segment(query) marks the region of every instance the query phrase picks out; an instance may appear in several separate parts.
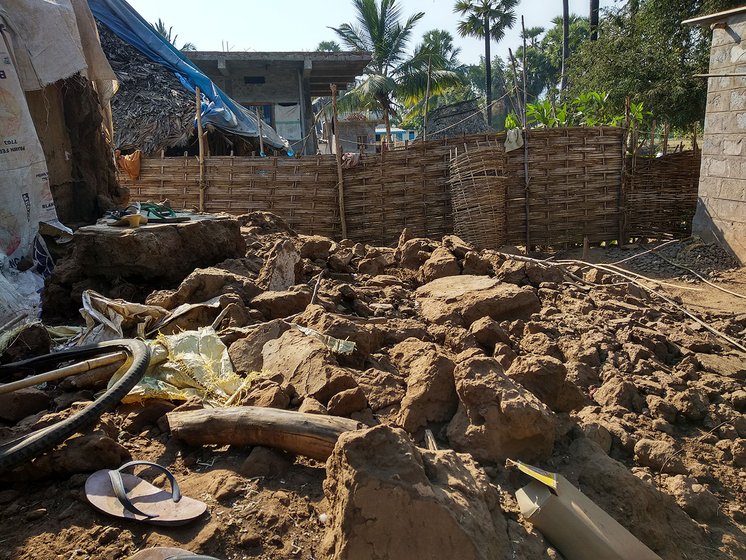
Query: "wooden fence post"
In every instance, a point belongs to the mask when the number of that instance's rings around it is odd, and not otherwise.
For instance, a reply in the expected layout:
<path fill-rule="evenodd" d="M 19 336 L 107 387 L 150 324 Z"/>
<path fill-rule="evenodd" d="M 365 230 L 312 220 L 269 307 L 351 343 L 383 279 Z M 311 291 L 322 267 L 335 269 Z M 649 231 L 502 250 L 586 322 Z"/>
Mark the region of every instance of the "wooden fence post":
<path fill-rule="evenodd" d="M 330 84 L 331 94 L 332 94 L 333 124 L 337 167 L 338 181 L 338 198 L 342 238 L 347 238 L 347 227 L 345 211 L 344 196 L 344 184 L 342 162 L 341 143 L 338 125 L 337 108 L 337 88 L 336 84 Z"/>
<path fill-rule="evenodd" d="M 522 121 L 524 133 L 524 175 L 525 197 L 526 233 L 526 254 L 528 255 L 531 250 L 530 239 L 531 241 L 530 228 L 530 188 L 529 165 L 529 151 L 528 147 L 529 135 L 529 131 L 527 123 L 527 91 L 526 68 L 526 38 L 524 18 L 525 17 L 521 16 L 521 22 L 523 33 L 523 62 L 522 66 L 523 90 L 523 106 Z"/>
<path fill-rule="evenodd" d="M 196 86 L 196 113 L 198 140 L 199 152 L 199 211 L 204 213 L 205 209 L 205 152 L 202 121 L 201 116 L 201 97 L 200 88 Z"/>

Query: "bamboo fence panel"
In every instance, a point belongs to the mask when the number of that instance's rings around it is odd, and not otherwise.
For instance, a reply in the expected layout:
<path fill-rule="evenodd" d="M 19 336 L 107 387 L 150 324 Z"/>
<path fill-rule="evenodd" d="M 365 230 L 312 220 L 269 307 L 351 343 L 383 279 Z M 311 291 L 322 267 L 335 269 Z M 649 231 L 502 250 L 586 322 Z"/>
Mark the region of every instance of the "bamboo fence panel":
<path fill-rule="evenodd" d="M 624 130 L 612 127 L 531 130 L 528 135 L 529 203 L 530 241 L 532 245 L 550 246 L 581 242 L 586 235 L 591 242 L 607 241 L 618 238 L 618 193 L 622 186 L 622 146 Z M 524 178 L 524 151 L 520 149 L 507 153 L 505 175 L 515 179 L 509 184 L 508 201 L 508 244 L 525 244 L 526 220 Z"/>
<path fill-rule="evenodd" d="M 627 232 L 629 237 L 640 238 L 655 238 L 682 237 L 690 235 L 692 222 L 696 210 L 701 157 L 701 151 L 683 151 L 656 158 L 637 158 L 634 167 L 634 174 L 629 176 L 626 181 L 627 215 Z M 629 161 L 627 168 L 633 167 Z"/>
<path fill-rule="evenodd" d="M 624 130 L 617 127 L 532 130 L 528 134 L 529 156 L 529 217 L 531 245 L 552 246 L 582 242 L 585 235 L 592 243 L 617 239 L 622 216 L 626 219 L 629 235 L 654 237 L 678 234 L 691 226 L 692 201 L 696 201 L 698 167 L 690 156 L 638 160 L 634 175 L 622 174 Z M 373 244 L 394 244 L 405 227 L 414 235 L 437 239 L 456 230 L 450 183 L 451 153 L 477 150 L 489 155 L 488 167 L 505 177 L 505 243 L 525 245 L 526 224 L 523 149 L 504 153 L 505 133 L 472 135 L 409 144 L 407 148 L 373 155 L 364 155 L 356 167 L 344 170 L 345 212 L 350 239 Z M 333 154 L 298 158 L 207 156 L 205 166 L 205 211 L 241 214 L 257 210 L 277 213 L 299 232 L 340 238 L 336 164 Z M 195 210 L 199 203 L 199 164 L 196 156 L 169 158 L 143 158 L 140 179 L 133 180 L 119 173 L 120 184 L 129 188 L 131 200 L 169 200 L 175 209 Z"/>

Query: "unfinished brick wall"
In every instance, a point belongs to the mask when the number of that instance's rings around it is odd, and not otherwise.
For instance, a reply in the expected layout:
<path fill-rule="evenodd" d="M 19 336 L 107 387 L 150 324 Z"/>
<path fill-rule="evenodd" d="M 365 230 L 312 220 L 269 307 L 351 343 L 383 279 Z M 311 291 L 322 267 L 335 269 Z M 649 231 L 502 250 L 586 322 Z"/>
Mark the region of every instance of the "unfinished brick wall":
<path fill-rule="evenodd" d="M 714 29 L 710 60 L 710 73 L 720 75 L 709 79 L 707 105 L 699 189 L 699 201 L 693 224 L 693 232 L 709 240 L 718 240 L 729 248 L 742 263 L 746 263 L 746 76 L 746 19 L 746 13 L 728 17 L 726 27 Z"/>

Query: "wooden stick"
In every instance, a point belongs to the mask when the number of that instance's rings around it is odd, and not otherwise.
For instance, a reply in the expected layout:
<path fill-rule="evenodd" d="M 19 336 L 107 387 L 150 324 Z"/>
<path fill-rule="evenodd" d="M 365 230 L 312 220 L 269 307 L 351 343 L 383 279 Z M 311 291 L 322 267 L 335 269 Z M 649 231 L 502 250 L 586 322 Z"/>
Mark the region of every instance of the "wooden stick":
<path fill-rule="evenodd" d="M 432 431 L 426 428 L 425 433 L 425 438 L 426 448 L 432 451 L 437 451 L 438 449 L 437 443 L 435 439 Z"/>
<path fill-rule="evenodd" d="M 6 394 L 20 389 L 38 385 L 42 383 L 55 380 L 73 375 L 87 372 L 100 367 L 123 361 L 127 359 L 127 353 L 120 351 L 94 358 L 68 366 L 16 381 L 4 384 L 0 384 L 0 394 Z"/>
<path fill-rule="evenodd" d="M 341 143 L 338 125 L 337 108 L 337 88 L 336 84 L 330 84 L 332 98 L 333 122 L 338 180 L 338 198 L 342 238 L 346 239 L 348 234 L 345 211 L 344 190 L 344 183 L 342 163 Z"/>
<path fill-rule="evenodd" d="M 588 258 L 589 252 L 589 240 L 588 236 L 584 236 L 583 245 L 583 249 L 582 258 L 585 262 Z"/>
<path fill-rule="evenodd" d="M 198 140 L 199 152 L 199 212 L 205 212 L 205 185 L 204 181 L 205 171 L 205 152 L 201 111 L 201 94 L 200 89 L 197 85 L 196 90 L 196 113 Z"/>
<path fill-rule="evenodd" d="M 260 158 L 265 156 L 264 150 L 263 137 L 263 118 L 259 111 L 256 107 L 255 111 L 257 119 L 258 131 L 259 136 L 260 152 Z"/>
<path fill-rule="evenodd" d="M 347 418 L 302 413 L 262 407 L 243 406 L 230 408 L 210 409 L 167 413 L 166 420 L 172 435 L 190 445 L 204 445 L 211 444 L 245 446 L 258 445 L 280 449 L 322 461 L 326 460 L 331 454 L 338 438 L 344 432 L 360 429 L 362 424 Z"/>
<path fill-rule="evenodd" d="M 428 69 L 426 90 L 424 111 L 423 134 L 423 142 L 427 140 L 427 129 L 429 106 L 430 95 L 431 81 L 431 55 L 428 59 Z"/>
<path fill-rule="evenodd" d="M 524 179 L 525 195 L 526 243 L 526 253 L 527 255 L 531 252 L 530 239 L 530 188 L 529 165 L 528 161 L 529 157 L 528 145 L 529 135 L 529 131 L 527 123 L 527 89 L 526 66 L 526 37 L 524 17 L 521 15 L 521 22 L 523 34 L 523 60 L 522 65 L 523 99 L 523 111 L 522 118 L 524 133 Z"/>

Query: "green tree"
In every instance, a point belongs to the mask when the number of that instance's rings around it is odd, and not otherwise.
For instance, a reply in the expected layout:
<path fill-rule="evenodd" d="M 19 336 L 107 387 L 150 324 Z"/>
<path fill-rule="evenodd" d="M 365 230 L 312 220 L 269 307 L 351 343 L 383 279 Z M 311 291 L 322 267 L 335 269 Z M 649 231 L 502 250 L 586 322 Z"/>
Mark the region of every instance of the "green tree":
<path fill-rule="evenodd" d="M 492 75 L 491 84 L 491 96 L 493 100 L 493 127 L 499 130 L 503 129 L 505 125 L 505 119 L 511 109 L 515 112 L 517 107 L 513 106 L 515 95 L 508 84 L 512 84 L 512 76 L 509 72 L 507 63 L 496 55 L 491 62 Z M 480 63 L 476 65 L 469 65 L 466 69 L 466 75 L 470 88 L 476 94 L 486 99 L 485 83 L 486 79 L 486 66 L 484 58 L 480 56 Z"/>
<path fill-rule="evenodd" d="M 434 29 L 423 34 L 422 43 L 415 48 L 415 57 L 419 54 L 432 54 L 438 56 L 443 62 L 443 67 L 456 71 L 461 67 L 458 57 L 462 49 L 454 46 L 454 39 L 449 31 L 438 29 Z"/>
<path fill-rule="evenodd" d="M 530 102 L 535 101 L 544 95 L 555 98 L 561 78 L 563 42 L 563 17 L 555 17 L 552 21 L 552 26 L 547 31 L 540 27 L 530 28 L 525 30 L 526 44 L 526 70 L 527 96 Z M 571 13 L 568 20 L 569 34 L 568 44 L 570 53 L 574 52 L 588 37 L 588 20 Z M 521 45 L 516 51 L 516 60 L 517 82 L 522 83 L 522 69 L 524 49 Z M 508 84 L 513 84 L 513 72 L 512 67 L 506 67 L 504 78 Z"/>
<path fill-rule="evenodd" d="M 316 48 L 316 51 L 323 52 L 341 52 L 341 46 L 336 41 L 330 40 L 332 41 L 320 41 Z"/>
<path fill-rule="evenodd" d="M 558 16 L 552 19 L 552 26 L 548 29 L 541 42 L 541 48 L 544 54 L 546 62 L 545 71 L 545 81 L 548 91 L 557 88 L 561 80 L 563 35 L 563 18 Z M 590 33 L 588 19 L 570 13 L 569 20 L 569 57 L 583 44 L 587 41 Z"/>
<path fill-rule="evenodd" d="M 506 30 L 512 28 L 516 20 L 515 9 L 520 0 L 458 0 L 454 7 L 454 12 L 460 14 L 464 19 L 460 20 L 457 26 L 458 33 L 463 37 L 472 36 L 485 39 L 485 87 L 488 124 L 492 125 L 492 63 L 490 51 L 490 45 L 492 40 L 499 43 L 504 37 Z"/>
<path fill-rule="evenodd" d="M 156 32 L 165 38 L 170 43 L 175 47 L 178 34 L 172 34 L 172 28 L 170 25 L 167 29 L 165 22 L 159 18 L 157 22 L 153 26 Z M 196 51 L 197 49 L 195 45 L 191 42 L 185 42 L 180 49 L 182 51 Z"/>
<path fill-rule="evenodd" d="M 401 125 L 407 128 L 413 128 L 421 132 L 423 128 L 425 112 L 441 106 L 472 98 L 474 94 L 466 75 L 467 67 L 458 60 L 461 49 L 455 46 L 453 36 L 446 30 L 434 29 L 424 33 L 422 42 L 414 48 L 414 58 L 423 59 L 427 58 L 432 73 L 432 60 L 438 61 L 441 69 L 452 73 L 460 78 L 460 82 L 453 81 L 448 84 L 437 87 L 431 87 L 431 96 L 427 100 L 420 96 L 411 98 L 405 105 L 406 112 Z"/>
<path fill-rule="evenodd" d="M 355 51 L 371 52 L 372 58 L 365 71 L 363 79 L 351 90 L 342 96 L 340 107 L 361 110 L 373 110 L 382 112 L 388 137 L 390 142 L 391 116 L 397 116 L 397 107 L 402 103 L 410 103 L 425 92 L 429 64 L 431 70 L 432 88 L 437 89 L 462 81 L 456 73 L 445 68 L 445 61 L 435 53 L 420 52 L 411 57 L 407 51 L 414 27 L 424 15 L 421 11 L 409 17 L 402 23 L 402 12 L 396 0 L 380 0 L 380 4 L 375 0 L 352 0 L 356 13 L 356 24 L 345 23 L 333 29 L 344 45 Z"/>
<path fill-rule="evenodd" d="M 607 91 L 613 105 L 623 107 L 625 98 L 629 96 L 639 101 L 659 119 L 666 121 L 679 130 L 692 130 L 704 117 L 707 85 L 705 80 L 692 75 L 707 72 L 711 32 L 708 28 L 681 26 L 682 20 L 704 14 L 729 9 L 742 4 L 742 0 L 636 0 L 616 9 L 610 9 L 599 23 L 599 39 L 583 43 L 571 57 L 568 65 L 570 94 L 575 95 L 589 91 Z"/>

